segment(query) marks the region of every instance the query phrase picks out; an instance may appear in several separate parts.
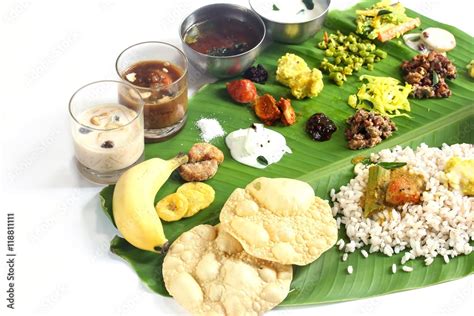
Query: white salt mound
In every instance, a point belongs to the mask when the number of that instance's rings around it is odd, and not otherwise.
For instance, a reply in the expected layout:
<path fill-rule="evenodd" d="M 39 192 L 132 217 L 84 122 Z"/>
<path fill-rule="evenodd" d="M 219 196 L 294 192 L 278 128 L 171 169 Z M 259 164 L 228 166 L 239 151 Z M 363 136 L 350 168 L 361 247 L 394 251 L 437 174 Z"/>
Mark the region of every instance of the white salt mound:
<path fill-rule="evenodd" d="M 208 142 L 209 142 L 215 138 L 224 136 L 226 134 L 225 133 L 222 127 L 218 121 L 218 120 L 210 118 L 202 118 L 196 122 L 196 126 L 200 129 L 201 133 L 200 136 L 203 141 Z"/>

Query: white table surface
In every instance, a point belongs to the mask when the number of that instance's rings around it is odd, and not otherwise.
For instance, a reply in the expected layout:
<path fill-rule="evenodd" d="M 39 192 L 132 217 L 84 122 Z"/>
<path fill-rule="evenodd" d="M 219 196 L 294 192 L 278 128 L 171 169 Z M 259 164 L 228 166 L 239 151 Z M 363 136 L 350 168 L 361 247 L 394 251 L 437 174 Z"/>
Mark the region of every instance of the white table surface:
<path fill-rule="evenodd" d="M 100 79 L 117 79 L 114 67 L 116 57 L 121 50 L 134 43 L 149 40 L 161 40 L 179 45 L 178 26 L 184 17 L 199 6 L 217 1 L 207 0 L 94 1 L 2 0 L 0 4 L 0 51 L 3 73 L 0 77 L 1 170 L 0 223 L 0 315 L 183 315 L 185 311 L 172 300 L 153 293 L 144 286 L 127 263 L 109 252 L 108 245 L 116 232 L 100 209 L 98 195 L 101 187 L 92 185 L 80 177 L 74 168 L 72 145 L 70 137 L 67 104 L 72 93 L 83 84 Z M 433 313 L 455 315 L 469 314 L 472 310 L 474 276 L 469 276 L 460 280 L 426 288 L 357 301 L 300 308 L 277 308 L 268 315 L 355 315 L 378 314 L 390 315 L 411 314 L 425 315 Z M 407 6 L 434 19 L 454 25 L 474 35 L 473 17 L 464 0 L 431 0 L 407 1 Z M 6 216 L 8 212 L 15 212 L 16 253 L 15 296 L 15 311 L 6 308 Z M 193 72 L 191 76 L 192 87 L 198 87 L 210 79 Z M 346 7 L 354 1 L 334 0 L 333 7 Z M 231 2 L 247 5 L 245 0 Z"/>

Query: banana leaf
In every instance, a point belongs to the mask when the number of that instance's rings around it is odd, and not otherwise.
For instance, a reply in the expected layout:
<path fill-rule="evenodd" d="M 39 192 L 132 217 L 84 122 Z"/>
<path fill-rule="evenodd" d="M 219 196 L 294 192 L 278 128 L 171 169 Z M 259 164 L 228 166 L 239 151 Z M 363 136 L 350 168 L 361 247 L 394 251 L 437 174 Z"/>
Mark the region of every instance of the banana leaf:
<path fill-rule="evenodd" d="M 431 146 L 439 146 L 443 143 L 473 143 L 474 133 L 473 81 L 468 77 L 465 68 L 472 58 L 473 37 L 451 26 L 439 23 L 407 9 L 408 16 L 419 16 L 423 27 L 435 26 L 447 29 L 455 35 L 458 46 L 448 55 L 458 69 L 458 78 L 448 83 L 453 93 L 450 98 L 422 100 L 411 99 L 411 118 L 403 117 L 394 118 L 399 130 L 394 135 L 374 148 L 358 151 L 348 150 L 344 136 L 345 121 L 355 111 L 346 104 L 348 95 L 355 93 L 360 85 L 357 75 L 366 74 L 394 77 L 402 81 L 400 66 L 402 61 L 412 58 L 417 53 L 405 46 L 399 38 L 384 44 L 377 44 L 390 55 L 376 65 L 373 71 L 362 70 L 352 77 L 340 88 L 324 78 L 324 91 L 318 97 L 299 101 L 294 99 L 293 104 L 299 118 L 297 124 L 291 127 L 276 126 L 272 128 L 285 136 L 294 154 L 284 156 L 282 161 L 262 170 L 247 167 L 232 160 L 222 138 L 212 141 L 227 157 L 216 176 L 207 183 L 216 189 L 216 199 L 210 207 L 187 219 L 172 223 L 164 223 L 165 233 L 171 242 L 182 233 L 197 225 L 205 223 L 214 224 L 218 223 L 220 209 L 235 188 L 244 186 L 257 177 L 288 177 L 305 181 L 312 185 L 319 196 L 328 199 L 330 190 L 345 184 L 353 177 L 351 158 L 399 145 L 415 147 L 423 142 Z M 366 259 L 357 253 L 350 255 L 348 261 L 341 262 L 341 253 L 334 247 L 311 264 L 303 267 L 294 267 L 294 277 L 289 295 L 281 305 L 287 306 L 335 302 L 363 298 L 422 287 L 456 279 L 474 273 L 474 254 L 456 257 L 448 264 L 438 257 L 431 266 L 425 267 L 422 259 L 411 262 L 414 272 L 391 274 L 392 263 L 399 264 L 402 254 L 389 257 L 379 254 L 372 254 Z M 203 87 L 190 99 L 188 123 L 182 132 L 168 142 L 147 145 L 145 151 L 146 159 L 157 156 L 166 159 L 173 157 L 179 152 L 185 152 L 195 143 L 200 141 L 198 128 L 193 124 L 201 117 L 217 118 L 227 132 L 246 127 L 257 120 L 250 107 L 235 104 L 226 93 L 224 80 Z M 345 11 L 330 11 L 323 30 L 301 45 L 288 45 L 273 43 L 259 56 L 257 63 L 263 64 L 269 73 L 269 81 L 264 85 L 256 85 L 260 94 L 269 93 L 276 97 L 290 97 L 289 90 L 275 81 L 276 60 L 288 51 L 304 58 L 311 67 L 318 67 L 324 53 L 315 46 L 322 38 L 324 31 L 331 32 L 338 30 L 347 33 L 355 29 L 355 10 L 369 7 L 374 1 L 365 1 Z M 162 295 L 168 295 L 163 282 L 161 271 L 163 256 L 137 249 L 117 235 L 111 242 L 111 251 L 129 262 L 140 278 L 153 291 Z M 314 142 L 305 133 L 304 128 L 307 117 L 317 112 L 323 112 L 335 121 L 338 129 L 329 142 Z M 113 223 L 112 206 L 113 186 L 108 186 L 100 194 L 103 208 Z M 182 182 L 175 173 L 156 196 L 156 201 L 175 191 Z M 355 271 L 351 276 L 346 273 L 347 265 L 352 265 Z M 340 230 L 340 237 L 345 238 L 343 225 Z"/>

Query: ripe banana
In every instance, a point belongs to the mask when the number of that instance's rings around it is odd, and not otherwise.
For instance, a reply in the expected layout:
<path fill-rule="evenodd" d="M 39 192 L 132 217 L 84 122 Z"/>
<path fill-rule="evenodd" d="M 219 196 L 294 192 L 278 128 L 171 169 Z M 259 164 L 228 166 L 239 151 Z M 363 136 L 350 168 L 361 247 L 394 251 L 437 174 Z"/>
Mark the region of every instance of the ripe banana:
<path fill-rule="evenodd" d="M 179 155 L 174 158 L 169 160 L 164 160 L 157 158 L 153 158 L 145 161 L 131 168 L 121 175 L 115 187 L 113 197 L 113 211 L 114 219 L 118 229 L 126 240 L 136 247 L 145 250 L 156 252 L 160 252 L 167 248 L 167 239 L 164 233 L 161 221 L 155 209 L 154 200 L 157 193 L 170 176 L 173 171 L 181 165 L 188 161 L 188 155 Z"/>

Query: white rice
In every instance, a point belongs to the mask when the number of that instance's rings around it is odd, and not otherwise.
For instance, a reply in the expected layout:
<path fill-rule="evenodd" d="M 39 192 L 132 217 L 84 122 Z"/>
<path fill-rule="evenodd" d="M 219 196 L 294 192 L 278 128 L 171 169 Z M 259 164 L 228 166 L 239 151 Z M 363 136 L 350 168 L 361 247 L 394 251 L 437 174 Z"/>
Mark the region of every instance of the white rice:
<path fill-rule="evenodd" d="M 361 249 L 361 253 L 366 259 L 368 256 L 368 255 L 367 251 L 363 249 L 362 251 Z"/>
<path fill-rule="evenodd" d="M 466 159 L 474 159 L 474 144 L 458 144 L 450 146 L 445 144 L 440 148 L 430 148 L 426 144 L 422 144 L 414 150 L 408 147 L 404 148 L 398 146 L 392 149 L 386 149 L 371 155 L 372 162 L 407 162 L 408 168 L 412 171 L 423 175 L 426 182 L 426 190 L 422 195 L 422 201 L 419 205 L 407 204 L 403 205 L 400 210 L 387 209 L 371 218 L 365 218 L 360 203 L 367 183 L 369 166 L 362 164 L 357 164 L 354 169 L 357 176 L 346 185 L 341 187 L 339 192 L 331 191 L 331 197 L 334 202 L 333 214 L 341 214 L 340 224 L 344 224 L 349 241 L 339 243 L 339 248 L 343 248 L 345 252 L 352 252 L 367 245 L 370 253 L 381 252 L 388 256 L 399 253 L 405 252 L 401 260 L 401 265 L 420 256 L 425 257 L 425 264 L 430 265 L 439 254 L 447 264 L 450 258 L 463 254 L 469 255 L 474 248 L 469 244 L 470 240 L 474 240 L 474 197 L 463 196 L 461 192 L 451 190 L 445 182 L 445 175 L 443 171 L 447 160 L 454 156 Z"/>
<path fill-rule="evenodd" d="M 347 268 L 347 272 L 348 274 L 352 274 L 353 273 L 353 269 L 352 265 L 349 265 Z"/>
<path fill-rule="evenodd" d="M 348 258 L 348 253 L 344 253 L 342 256 L 342 261 L 345 262 Z"/>
<path fill-rule="evenodd" d="M 445 262 L 445 263 L 449 263 L 450 261 L 449 256 L 448 255 L 444 255 L 443 258 Z"/>
<path fill-rule="evenodd" d="M 392 268 L 391 269 L 393 274 L 395 274 L 397 271 L 397 265 L 396 264 L 392 264 Z"/>
<path fill-rule="evenodd" d="M 402 270 L 405 272 L 412 272 L 413 270 L 413 268 L 408 266 L 402 266 Z"/>
<path fill-rule="evenodd" d="M 341 239 L 335 244 L 338 246 L 339 250 L 340 250 L 344 249 L 345 243 L 343 239 Z"/>

